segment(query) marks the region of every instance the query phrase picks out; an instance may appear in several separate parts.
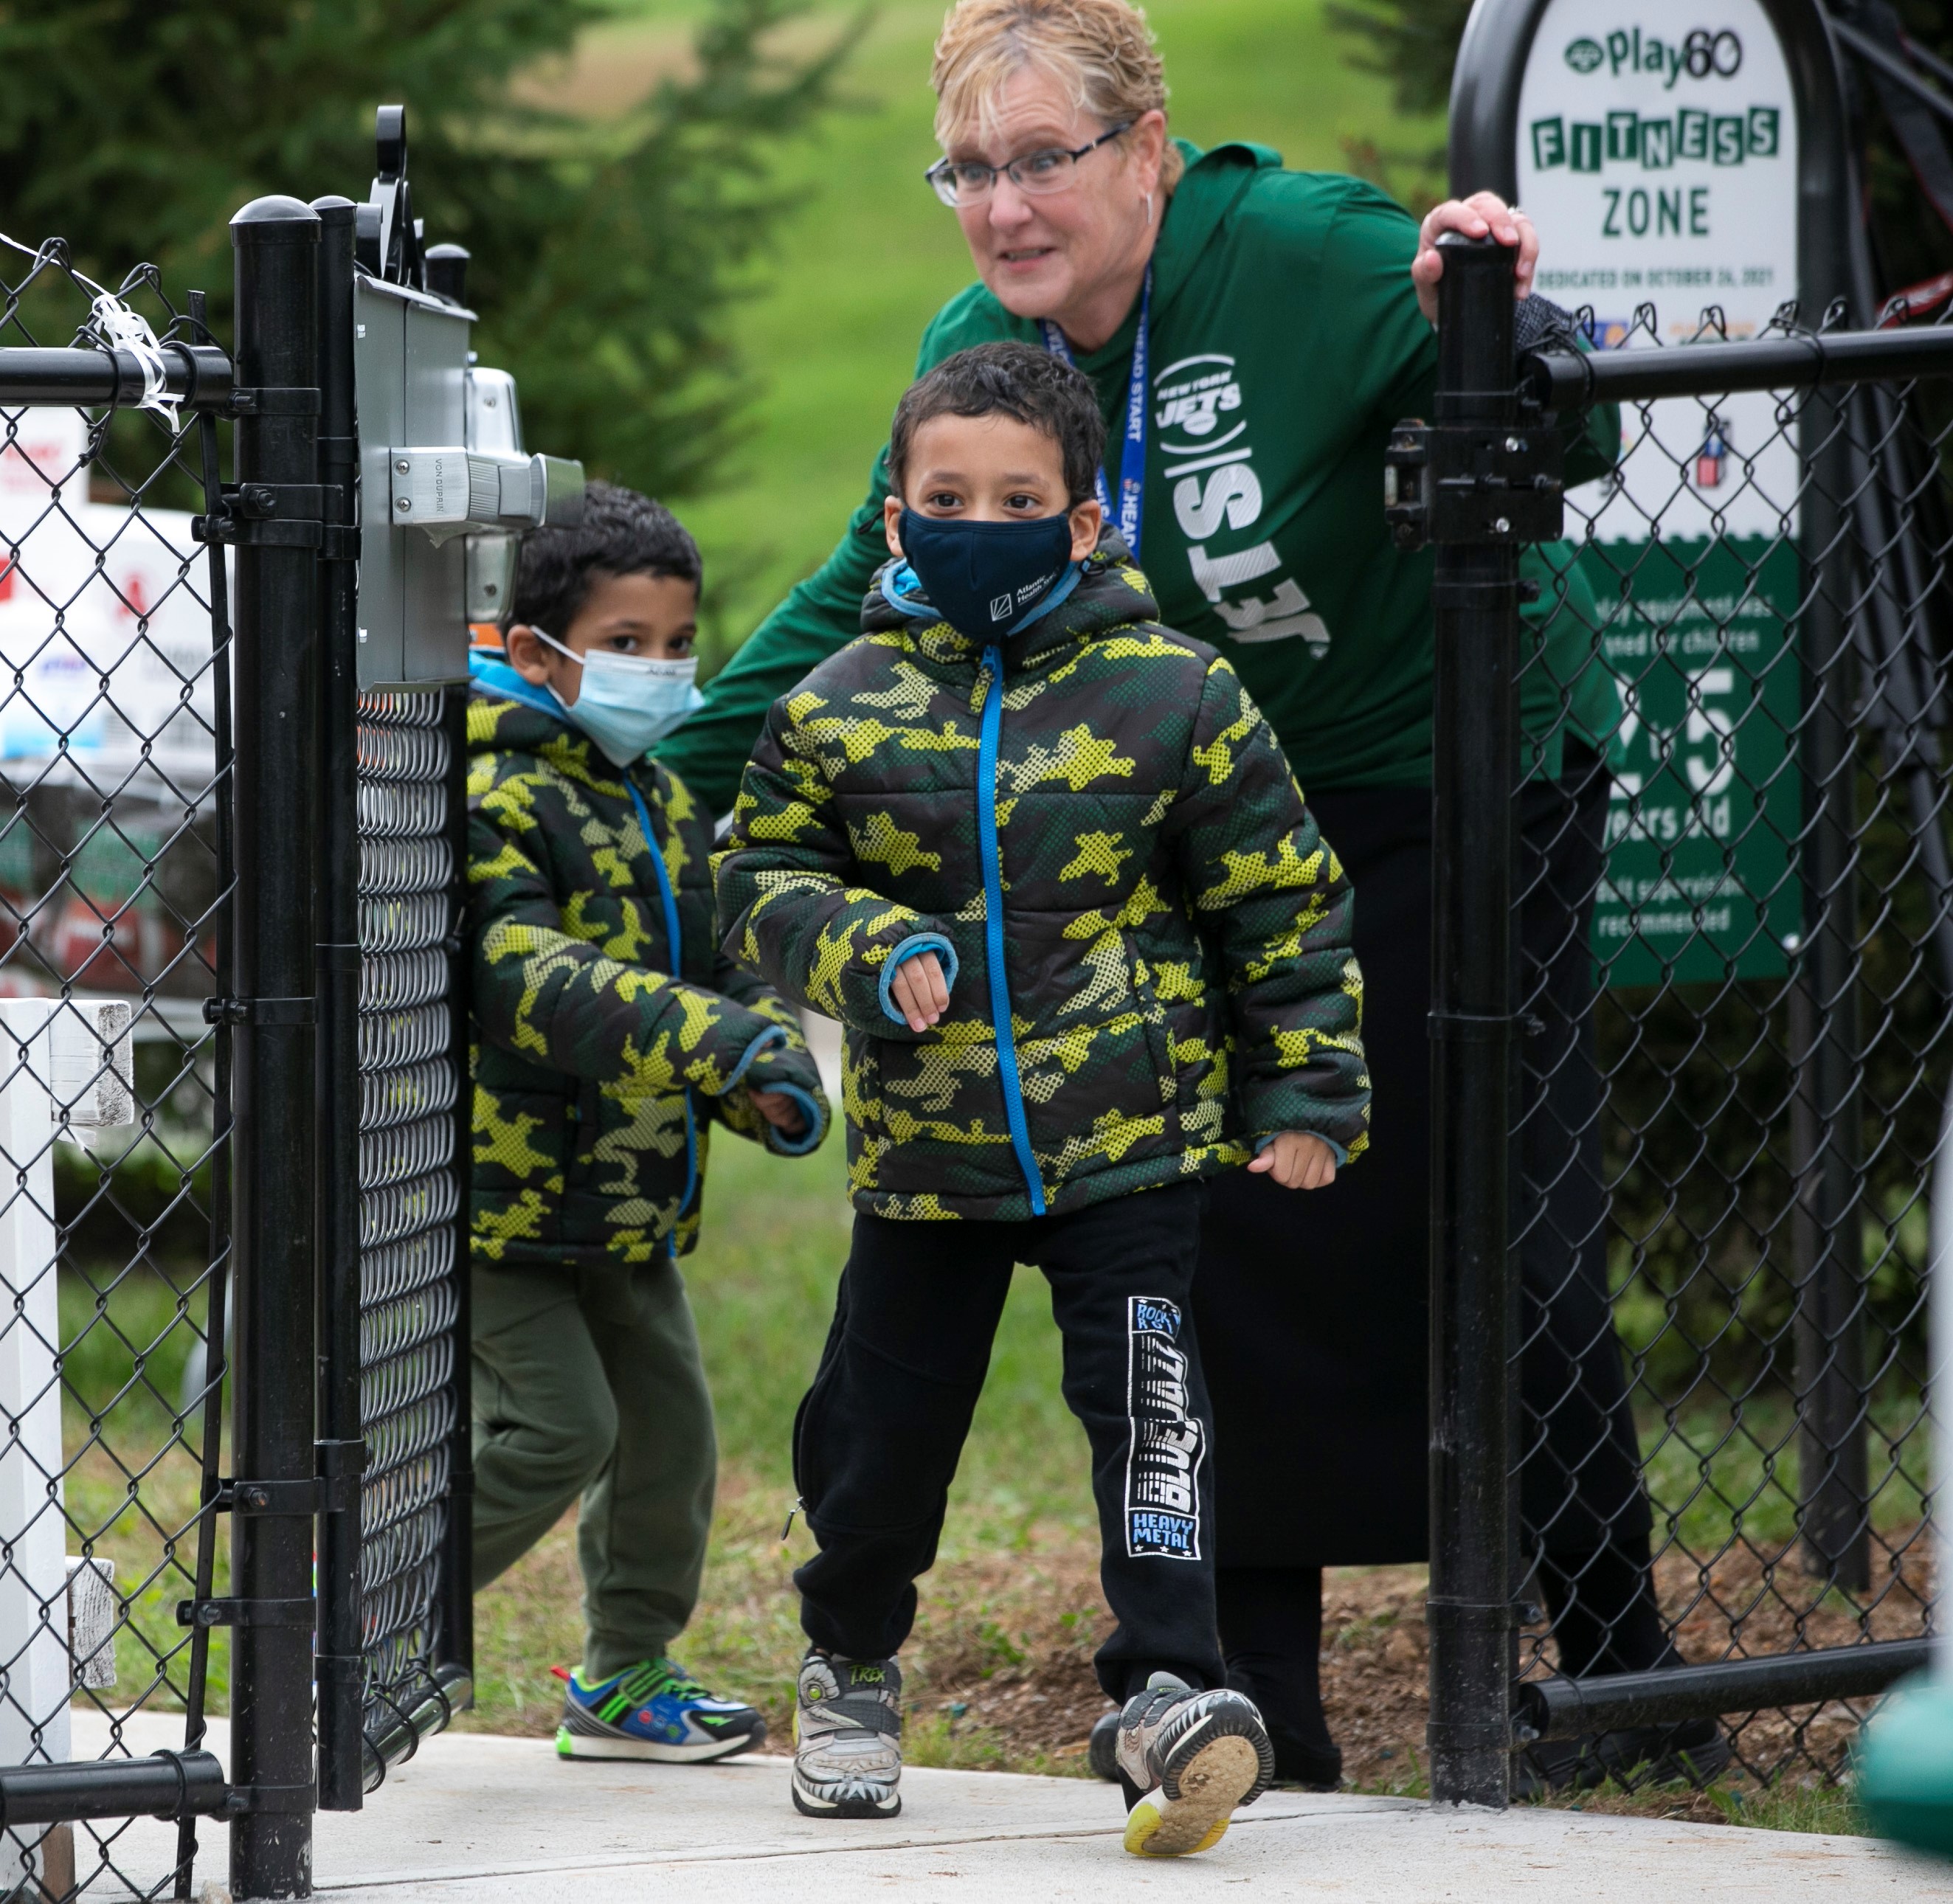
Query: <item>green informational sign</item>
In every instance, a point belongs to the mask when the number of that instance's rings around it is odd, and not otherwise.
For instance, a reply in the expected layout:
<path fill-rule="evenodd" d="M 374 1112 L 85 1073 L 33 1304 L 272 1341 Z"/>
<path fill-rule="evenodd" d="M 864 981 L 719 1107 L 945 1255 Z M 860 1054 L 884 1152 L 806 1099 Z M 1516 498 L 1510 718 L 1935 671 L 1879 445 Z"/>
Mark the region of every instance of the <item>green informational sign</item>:
<path fill-rule="evenodd" d="M 1608 815 L 1608 860 L 1594 914 L 1593 944 L 1602 983 L 1616 987 L 1782 975 L 1802 929 L 1802 900 L 1795 856 L 1803 803 L 1794 747 L 1803 697 L 1793 639 L 1801 570 L 1796 548 L 1782 541 L 1747 539 L 1591 546 L 1582 557 L 1603 614 L 1600 650 L 1621 686 L 1625 713 L 1609 758 L 1615 778 Z"/>

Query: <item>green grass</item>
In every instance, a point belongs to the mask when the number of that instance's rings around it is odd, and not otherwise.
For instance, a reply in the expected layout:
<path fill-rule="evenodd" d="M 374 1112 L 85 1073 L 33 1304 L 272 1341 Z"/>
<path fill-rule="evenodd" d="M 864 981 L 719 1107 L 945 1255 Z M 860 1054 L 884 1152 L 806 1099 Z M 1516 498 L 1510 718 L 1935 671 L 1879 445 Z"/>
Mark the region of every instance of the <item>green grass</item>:
<path fill-rule="evenodd" d="M 116 1634 L 117 1685 L 96 1695 L 112 1710 L 180 1707 L 188 1670 L 188 1636 L 174 1618 L 177 1603 L 193 1595 L 202 1411 L 179 1417 L 185 1364 L 203 1320 L 205 1295 L 193 1270 L 176 1278 L 143 1267 L 127 1270 L 89 1267 L 64 1273 L 60 1286 L 64 1448 L 71 1465 L 63 1487 L 69 1552 L 110 1560 L 130 1617 Z M 228 1635 L 212 1635 L 206 1697 L 213 1713 L 227 1708 Z M 223 1593 L 229 1574 L 228 1528 L 218 1524 L 214 1591 Z"/>

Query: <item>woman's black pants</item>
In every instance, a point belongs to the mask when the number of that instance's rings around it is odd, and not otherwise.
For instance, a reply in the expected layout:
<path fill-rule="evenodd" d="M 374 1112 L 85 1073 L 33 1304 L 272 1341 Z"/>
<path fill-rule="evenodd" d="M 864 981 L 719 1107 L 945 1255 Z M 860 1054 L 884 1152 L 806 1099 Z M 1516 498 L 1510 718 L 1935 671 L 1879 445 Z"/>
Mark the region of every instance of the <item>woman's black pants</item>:
<path fill-rule="evenodd" d="M 1089 1441 L 1102 1543 L 1101 1583 L 1118 1626 L 1096 1658 L 1107 1696 L 1121 1702 L 1163 1670 L 1198 1688 L 1222 1683 L 1215 1608 L 1209 1407 L 1187 1307 L 1198 1254 L 1205 1188 L 1193 1182 L 1133 1194 L 1067 1213 L 1014 1223 L 897 1221 L 858 1213 L 827 1344 L 795 1427 L 795 1477 L 820 1552 L 796 1571 L 804 1630 L 813 1646 L 849 1658 L 880 1659 L 898 1650 L 915 1618 L 917 1579 L 933 1564 L 950 1486 L 986 1372 L 1014 1263 L 1033 1264 L 1045 1274 L 1063 1345 L 1063 1393 Z"/>
<path fill-rule="evenodd" d="M 1356 889 L 1356 947 L 1365 979 L 1365 1037 L 1375 1091 L 1371 1150 L 1328 1189 L 1296 1200 L 1243 1173 L 1214 1180 L 1195 1303 L 1216 1414 L 1222 1636 L 1228 1655 L 1255 1654 L 1263 1664 L 1244 1683 L 1284 1680 L 1292 1698 L 1269 1691 L 1268 1704 L 1313 1708 L 1312 1665 L 1280 1668 L 1266 1636 L 1281 1624 L 1313 1643 L 1322 1566 L 1412 1561 L 1425 1558 L 1429 1123 L 1430 794 L 1420 788 L 1312 796 L 1324 835 L 1349 868 Z M 1530 790 L 1522 810 L 1519 995 L 1524 1036 L 1519 1107 L 1522 1536 L 1569 1673 L 1656 1664 L 1667 1652 L 1647 1582 L 1650 1519 L 1607 1286 L 1589 921 L 1602 863 L 1607 778 L 1594 757 L 1571 749 L 1566 777 Z M 1285 1579 L 1290 1617 L 1281 1623 L 1272 1611 Z"/>

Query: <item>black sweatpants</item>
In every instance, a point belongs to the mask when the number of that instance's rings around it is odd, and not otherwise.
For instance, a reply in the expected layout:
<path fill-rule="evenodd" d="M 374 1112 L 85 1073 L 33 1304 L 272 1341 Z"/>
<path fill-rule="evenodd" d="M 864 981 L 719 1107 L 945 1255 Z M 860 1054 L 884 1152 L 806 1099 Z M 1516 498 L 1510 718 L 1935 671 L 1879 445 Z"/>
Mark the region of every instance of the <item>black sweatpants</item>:
<path fill-rule="evenodd" d="M 858 1213 L 827 1344 L 795 1425 L 795 1477 L 820 1552 L 796 1571 L 804 1630 L 813 1644 L 846 1658 L 878 1659 L 898 1651 L 914 1621 L 917 1579 L 933 1564 L 951 1483 L 980 1392 L 1014 1263 L 1033 1264 L 1045 1274 L 1063 1345 L 1063 1394 L 1089 1437 L 1102 1538 L 1101 1584 L 1118 1626 L 1097 1655 L 1098 1676 L 1109 1698 L 1122 1700 L 1161 1669 L 1201 1687 L 1223 1683 L 1215 1610 L 1209 1408 L 1187 1304 L 1199 1251 L 1204 1187 L 1184 1183 L 1137 1193 L 1067 1213 L 1014 1223 L 898 1221 Z"/>

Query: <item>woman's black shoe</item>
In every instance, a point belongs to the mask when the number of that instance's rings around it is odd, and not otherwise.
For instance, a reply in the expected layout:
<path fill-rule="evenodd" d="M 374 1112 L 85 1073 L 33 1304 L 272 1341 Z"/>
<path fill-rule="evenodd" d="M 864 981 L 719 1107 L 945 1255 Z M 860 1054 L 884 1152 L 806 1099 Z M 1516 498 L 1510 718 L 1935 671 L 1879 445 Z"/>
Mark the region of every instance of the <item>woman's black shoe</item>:
<path fill-rule="evenodd" d="M 1718 1722 L 1704 1718 L 1669 1727 L 1646 1727 L 1534 1744 L 1514 1755 L 1511 1791 L 1515 1799 L 1531 1799 L 1572 1790 L 1585 1790 L 1597 1786 L 1610 1777 L 1639 1784 L 1662 1784 L 1683 1778 L 1699 1787 L 1710 1783 L 1729 1763 L 1732 1753 L 1726 1736 Z"/>
<path fill-rule="evenodd" d="M 1342 1780 L 1343 1753 L 1332 1743 L 1313 1743 L 1270 1726 L 1269 1736 L 1274 1750 L 1276 1783 L 1296 1785 L 1315 1792 L 1337 1790 Z"/>
<path fill-rule="evenodd" d="M 1121 1775 L 1117 1761 L 1118 1733 L 1121 1709 L 1114 1707 L 1103 1713 L 1092 1727 L 1088 1750 L 1088 1763 L 1093 1775 L 1108 1782 L 1120 1782 Z"/>

